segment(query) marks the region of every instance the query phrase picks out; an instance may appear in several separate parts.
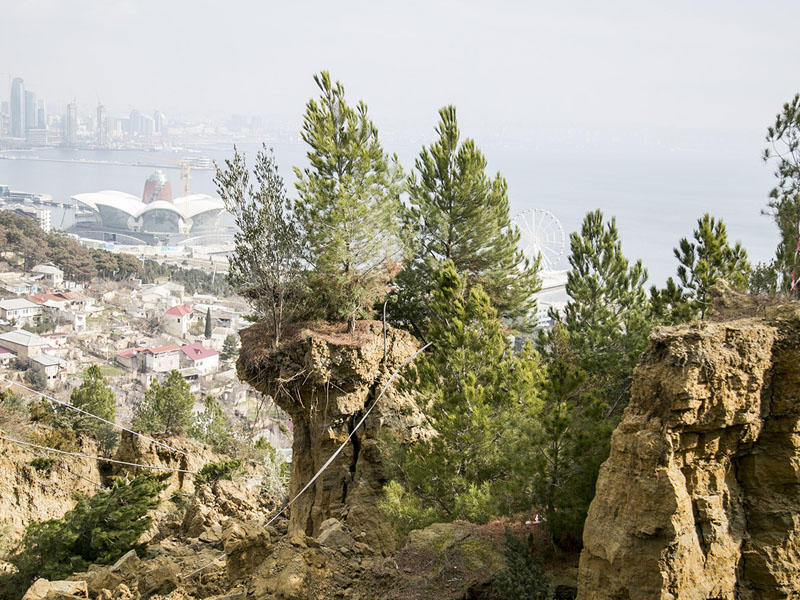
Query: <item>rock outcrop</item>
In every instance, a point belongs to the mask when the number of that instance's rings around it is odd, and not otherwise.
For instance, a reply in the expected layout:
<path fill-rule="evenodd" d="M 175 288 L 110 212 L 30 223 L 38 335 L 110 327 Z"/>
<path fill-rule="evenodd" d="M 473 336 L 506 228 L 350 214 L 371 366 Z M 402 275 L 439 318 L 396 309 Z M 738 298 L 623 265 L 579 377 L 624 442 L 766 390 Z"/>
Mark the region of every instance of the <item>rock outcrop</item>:
<path fill-rule="evenodd" d="M 584 545 L 579 568 L 579 600 L 657 599 L 662 600 L 772 599 L 800 597 L 800 333 L 800 302 L 778 306 L 725 293 L 724 287 L 717 289 L 715 321 L 654 330 L 650 345 L 635 372 L 631 400 L 612 438 L 610 457 L 602 467 L 584 530 Z"/>
<path fill-rule="evenodd" d="M 65 458 L 56 457 L 51 466 L 36 466 L 32 461 L 46 456 L 43 452 L 0 439 L 0 533 L 6 542 L 14 541 L 20 537 L 28 523 L 61 517 L 75 505 L 75 492 L 93 495 L 102 484 L 102 479 L 97 462 L 93 460 L 73 457 Z M 88 438 L 82 437 L 78 439 L 79 451 L 90 456 L 95 456 L 98 450 L 96 444 Z"/>
<path fill-rule="evenodd" d="M 395 370 L 418 349 L 417 341 L 407 332 L 389 328 L 384 340 L 382 323 L 377 321 L 359 321 L 353 333 L 346 333 L 343 326 L 316 324 L 298 328 L 274 351 L 266 326 L 255 325 L 241 332 L 242 348 L 237 366 L 240 378 L 274 399 L 293 419 L 293 460 L 291 469 L 290 498 L 299 492 L 353 430 Z M 400 392 L 392 385 L 348 445 L 307 492 L 291 508 L 289 530 L 316 537 L 323 522 L 332 517 L 338 519 L 354 533 L 356 539 L 384 551 L 391 551 L 393 544 L 392 528 L 376 507 L 385 479 L 382 467 L 378 438 L 381 428 L 402 439 L 412 439 L 421 435 L 422 416 L 413 398 Z"/>

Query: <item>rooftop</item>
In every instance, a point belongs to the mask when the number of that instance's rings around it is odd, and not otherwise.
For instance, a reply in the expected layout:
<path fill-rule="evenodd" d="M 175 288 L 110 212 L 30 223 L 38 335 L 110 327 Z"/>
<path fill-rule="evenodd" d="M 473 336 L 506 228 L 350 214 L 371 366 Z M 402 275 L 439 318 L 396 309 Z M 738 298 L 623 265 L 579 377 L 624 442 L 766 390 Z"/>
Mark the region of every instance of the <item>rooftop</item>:
<path fill-rule="evenodd" d="M 178 350 L 181 348 L 176 345 L 167 345 L 162 347 L 152 348 L 147 348 L 143 350 L 146 352 L 152 354 L 159 354 Z"/>
<path fill-rule="evenodd" d="M 36 355 L 38 356 L 31 357 L 30 360 L 43 366 L 54 366 L 62 364 L 62 361 L 58 358 L 47 355 Z"/>
<path fill-rule="evenodd" d="M 13 351 L 5 347 L 1 346 L 0 347 L 0 355 L 11 354 L 15 354 Z"/>
<path fill-rule="evenodd" d="M 201 342 L 195 342 L 195 343 L 183 346 L 180 349 L 190 360 L 198 360 L 217 355 L 217 351 L 203 346 Z"/>
<path fill-rule="evenodd" d="M 4 300 L 0 300 L 0 309 L 7 310 L 16 310 L 30 308 L 38 308 L 38 304 L 34 303 L 27 299 L 23 298 L 11 298 Z"/>
<path fill-rule="evenodd" d="M 25 330 L 15 330 L 0 334 L 0 342 L 7 342 L 29 347 L 32 346 L 45 346 L 49 341 Z"/>
<path fill-rule="evenodd" d="M 183 316 L 191 314 L 192 310 L 189 304 L 182 304 L 173 307 L 167 310 L 165 314 L 179 316 Z"/>

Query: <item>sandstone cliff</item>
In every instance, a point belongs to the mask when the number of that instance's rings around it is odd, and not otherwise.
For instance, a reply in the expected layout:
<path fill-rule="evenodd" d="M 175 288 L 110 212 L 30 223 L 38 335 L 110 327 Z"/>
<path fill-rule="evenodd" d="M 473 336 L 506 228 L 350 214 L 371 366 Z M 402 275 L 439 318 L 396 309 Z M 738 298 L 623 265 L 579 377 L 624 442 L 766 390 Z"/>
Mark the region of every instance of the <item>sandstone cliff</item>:
<path fill-rule="evenodd" d="M 35 468 L 30 462 L 45 455 L 41 452 L 0 439 L 0 537 L 5 546 L 21 537 L 28 523 L 60 517 L 75 505 L 74 497 L 75 492 L 93 495 L 103 483 L 97 461 L 73 457 L 57 458 L 51 468 Z M 91 439 L 81 437 L 78 441 L 80 452 L 92 456 L 97 454 L 97 446 Z"/>
<path fill-rule="evenodd" d="M 384 341 L 382 322 L 361 320 L 353 333 L 345 333 L 343 327 L 316 324 L 298 328 L 274 351 L 266 327 L 255 325 L 241 332 L 242 348 L 237 366 L 240 378 L 274 399 L 293 419 L 293 460 L 291 469 L 290 498 L 300 491 L 351 432 L 392 374 L 418 347 L 416 340 L 406 332 L 389 328 Z M 358 540 L 385 551 L 392 550 L 392 529 L 375 506 L 385 481 L 381 465 L 378 437 L 381 428 L 406 440 L 418 436 L 422 417 L 414 399 L 397 391 L 393 384 L 388 390 L 362 427 L 323 475 L 291 508 L 289 531 L 317 535 L 322 523 L 334 516 L 354 531 Z"/>
<path fill-rule="evenodd" d="M 717 298 L 717 321 L 654 330 L 650 347 L 636 369 L 630 404 L 613 436 L 610 457 L 602 467 L 584 531 L 584 547 L 579 564 L 579 600 L 664 599 L 697 600 L 797 598 L 800 594 L 800 406 L 800 303 L 772 307 L 734 294 Z"/>

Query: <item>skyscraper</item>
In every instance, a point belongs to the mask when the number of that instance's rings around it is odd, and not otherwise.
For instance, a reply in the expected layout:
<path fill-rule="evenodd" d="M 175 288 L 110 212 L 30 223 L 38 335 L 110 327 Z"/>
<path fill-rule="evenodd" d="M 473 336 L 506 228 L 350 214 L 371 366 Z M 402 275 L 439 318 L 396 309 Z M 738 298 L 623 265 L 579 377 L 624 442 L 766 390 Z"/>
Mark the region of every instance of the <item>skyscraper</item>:
<path fill-rule="evenodd" d="M 78 126 L 77 119 L 77 103 L 73 102 L 67 105 L 64 118 L 63 131 L 63 143 L 68 146 L 75 146 L 77 143 L 77 130 Z"/>
<path fill-rule="evenodd" d="M 25 125 L 25 97 L 24 82 L 22 78 L 15 78 L 12 83 L 10 100 L 11 116 L 11 136 L 19 138 L 25 137 L 26 128 Z"/>
<path fill-rule="evenodd" d="M 25 132 L 36 127 L 37 123 L 37 111 L 36 94 L 30 90 L 25 90 L 24 94 L 25 114 Z"/>
<path fill-rule="evenodd" d="M 47 129 L 47 121 L 46 106 L 44 100 L 40 99 L 37 104 L 37 129 Z"/>
<path fill-rule="evenodd" d="M 96 114 L 96 142 L 98 146 L 104 147 L 108 146 L 109 140 L 108 122 L 106 110 L 102 104 L 98 104 Z"/>

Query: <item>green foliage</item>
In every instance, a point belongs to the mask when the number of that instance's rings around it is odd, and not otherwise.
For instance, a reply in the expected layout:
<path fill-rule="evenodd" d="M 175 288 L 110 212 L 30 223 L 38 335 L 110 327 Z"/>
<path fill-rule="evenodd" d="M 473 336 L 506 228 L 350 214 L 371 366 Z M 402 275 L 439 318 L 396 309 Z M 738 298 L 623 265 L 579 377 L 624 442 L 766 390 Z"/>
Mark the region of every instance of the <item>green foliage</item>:
<path fill-rule="evenodd" d="M 155 380 L 145 394 L 144 400 L 136 407 L 134 417 L 132 421 L 133 428 L 144 433 L 155 434 L 180 435 L 187 429 L 191 421 L 191 415 L 194 402 L 194 396 L 190 391 L 188 385 L 178 371 L 172 370 L 163 385 Z"/>
<path fill-rule="evenodd" d="M 647 272 L 639 259 L 632 266 L 622 253 L 615 218 L 604 224 L 602 213 L 598 210 L 586 215 L 580 231 L 570 235 L 571 255 L 566 290 L 570 298 L 564 310 L 564 315 L 552 314 L 559 324 L 543 342 L 545 354 L 552 355 L 553 335 L 563 335 L 578 366 L 588 374 L 616 412 L 626 404 L 633 369 L 646 345 L 651 324 L 648 299 L 644 288 Z"/>
<path fill-rule="evenodd" d="M 44 391 L 47 387 L 47 381 L 45 375 L 41 370 L 31 367 L 26 370 L 24 376 L 27 383 L 31 384 L 32 387 L 39 391 Z"/>
<path fill-rule="evenodd" d="M 38 471 L 42 471 L 46 473 L 49 473 L 56 462 L 56 459 L 49 457 L 39 457 L 32 460 L 28 463 Z"/>
<path fill-rule="evenodd" d="M 225 169 L 217 168 L 215 180 L 218 191 L 228 210 L 234 217 L 238 230 L 234 236 L 234 252 L 229 261 L 228 280 L 237 293 L 248 299 L 258 316 L 271 322 L 273 330 L 273 345 L 279 345 L 283 326 L 299 318 L 305 311 L 303 258 L 305 249 L 299 225 L 287 198 L 283 180 L 279 174 L 273 151 L 264 147 L 257 154 L 253 172 L 257 185 L 252 185 L 244 156 L 235 149 L 233 158 L 225 161 Z"/>
<path fill-rule="evenodd" d="M 210 306 L 207 310 L 205 319 L 204 332 L 204 336 L 206 339 L 210 339 L 212 334 L 211 317 L 211 311 Z"/>
<path fill-rule="evenodd" d="M 35 325 L 27 325 L 22 328 L 32 333 L 39 334 L 47 333 L 55 330 L 56 323 L 51 318 L 47 316 L 42 316 Z"/>
<path fill-rule="evenodd" d="M 422 525 L 431 518 L 451 520 L 461 518 L 481 522 L 499 514 L 505 514 L 527 504 L 530 498 L 519 498 L 524 485 L 513 477 L 506 451 L 512 430 L 509 426 L 515 419 L 532 419 L 538 413 L 540 402 L 537 396 L 538 361 L 528 344 L 520 354 L 514 354 L 496 312 L 480 285 L 467 292 L 452 262 L 448 261 L 439 275 L 439 283 L 433 294 L 432 317 L 430 328 L 431 351 L 406 372 L 402 386 L 416 391 L 425 401 L 426 418 L 437 433 L 428 440 L 409 446 L 396 446 L 394 463 L 390 467 L 397 485 L 388 487 L 384 505 L 397 515 L 409 521 L 417 516 L 424 521 L 412 525 Z"/>
<path fill-rule="evenodd" d="M 68 452 L 77 452 L 81 449 L 78 443 L 77 434 L 71 428 L 67 428 L 55 426 L 55 427 L 32 434 L 32 441 L 39 445 Z"/>
<path fill-rule="evenodd" d="M 777 293 L 779 284 L 778 277 L 778 273 L 773 263 L 758 263 L 752 270 L 748 286 L 748 293 L 756 295 L 773 295 Z"/>
<path fill-rule="evenodd" d="M 541 561 L 534 558 L 526 545 L 508 531 L 505 531 L 504 553 L 506 568 L 495 575 L 493 582 L 494 589 L 498 597 L 504 600 L 550 600 L 553 596 L 553 587 L 550 582 L 548 575 Z"/>
<path fill-rule="evenodd" d="M 199 293 L 219 296 L 228 296 L 232 295 L 232 290 L 226 278 L 209 273 L 204 270 L 195 268 L 187 269 L 179 265 L 163 263 L 148 259 L 144 261 L 144 267 L 141 275 L 143 283 L 153 283 L 163 281 L 168 281 L 183 284 L 188 295 Z"/>
<path fill-rule="evenodd" d="M 438 140 L 428 148 L 424 147 L 416 161 L 416 169 L 408 178 L 409 202 L 404 214 L 408 262 L 396 279 L 400 288 L 396 305 L 391 307 L 392 318 L 426 339 L 432 291 L 437 273 L 448 259 L 452 261 L 467 290 L 480 284 L 501 317 L 522 329 L 531 329 L 529 318 L 535 311 L 535 294 L 539 289 L 538 264 L 530 265 L 518 247 L 519 230 L 510 223 L 506 180 L 498 174 L 491 178 L 486 173 L 487 161 L 472 139 L 461 140 L 454 106 L 446 106 L 439 111 Z"/>
<path fill-rule="evenodd" d="M 74 406 L 113 423 L 116 417 L 116 397 L 98 365 L 93 364 L 84 371 L 82 384 L 72 390 L 70 397 L 70 403 Z M 110 453 L 118 442 L 117 430 L 112 426 L 77 412 L 71 410 L 69 417 L 73 430 L 80 433 L 88 433 L 96 438 L 104 452 Z"/>
<path fill-rule="evenodd" d="M 205 399 L 205 407 L 203 411 L 195 416 L 188 432 L 189 436 L 197 440 L 210 445 L 215 452 L 222 453 L 229 453 L 233 450 L 235 441 L 228 418 L 219 403 L 212 395 Z"/>
<path fill-rule="evenodd" d="M 719 279 L 724 279 L 734 288 L 744 290 L 749 283 L 751 268 L 747 260 L 747 253 L 738 241 L 732 248 L 728 243 L 726 227 L 723 222 L 712 217 L 707 213 L 696 222 L 698 226 L 694 233 L 694 243 L 683 237 L 674 253 L 679 262 L 677 273 L 679 285 L 670 278 L 665 289 L 659 292 L 655 287 L 651 288 L 651 294 L 655 318 L 662 322 L 671 323 L 685 322 L 697 317 L 703 318 L 710 304 L 708 289 Z"/>
<path fill-rule="evenodd" d="M 28 410 L 25 400 L 21 395 L 8 388 L 0 390 L 0 415 L 3 417 L 14 417 L 20 419 L 25 417 Z"/>
<path fill-rule="evenodd" d="M 290 470 L 290 465 L 280 453 L 264 438 L 260 438 L 255 444 L 255 448 L 263 452 L 261 462 L 264 478 L 262 484 L 262 491 L 268 495 L 277 498 L 281 498 L 285 496 L 288 489 Z"/>
<path fill-rule="evenodd" d="M 18 547 L 7 559 L 19 572 L 7 576 L 0 587 L 6 590 L 6 598 L 18 598 L 35 578 L 41 577 L 53 580 L 64 579 L 76 572 L 85 570 L 91 563 L 111 564 L 131 549 L 142 550 L 137 540 L 150 524 L 151 520 L 147 513 L 158 505 L 158 493 L 165 488 L 164 480 L 168 475 L 154 476 L 147 474 L 138 476 L 130 481 L 116 480 L 111 488 L 99 490 L 92 498 L 80 497 L 75 507 L 61 518 L 29 524 Z"/>
<path fill-rule="evenodd" d="M 227 360 L 235 358 L 238 354 L 239 343 L 238 342 L 238 338 L 236 334 L 230 334 L 224 339 L 221 355 L 222 360 Z"/>
<path fill-rule="evenodd" d="M 195 477 L 196 485 L 209 484 L 222 479 L 229 480 L 241 470 L 242 464 L 242 460 L 238 458 L 224 461 L 211 462 L 204 465 Z"/>
<path fill-rule="evenodd" d="M 304 169 L 295 168 L 298 196 L 295 209 L 308 249 L 308 260 L 312 269 L 309 284 L 314 293 L 306 299 L 313 307 L 317 317 L 335 320 L 347 320 L 351 330 L 355 319 L 370 314 L 373 305 L 384 296 L 388 280 L 395 274 L 395 259 L 399 254 L 396 219 L 400 209 L 399 196 L 402 173 L 396 158 L 387 156 L 378 139 L 378 130 L 368 116 L 366 103 L 360 102 L 354 108 L 347 104 L 342 83 L 333 83 L 327 71 L 313 77 L 320 91 L 320 99 L 311 99 L 307 104 L 301 137 L 309 147 L 307 154 L 310 166 Z"/>
<path fill-rule="evenodd" d="M 778 288 L 784 292 L 791 292 L 792 271 L 800 271 L 794 255 L 798 238 L 798 221 L 800 217 L 800 94 L 796 94 L 791 101 L 784 104 L 782 112 L 777 115 L 774 125 L 768 128 L 766 139 L 767 144 L 763 156 L 765 162 L 774 164 L 777 182 L 769 195 L 768 209 L 778 227 L 780 239 L 776 249 L 775 259 L 770 267 L 775 273 L 774 278 L 778 283 Z"/>

